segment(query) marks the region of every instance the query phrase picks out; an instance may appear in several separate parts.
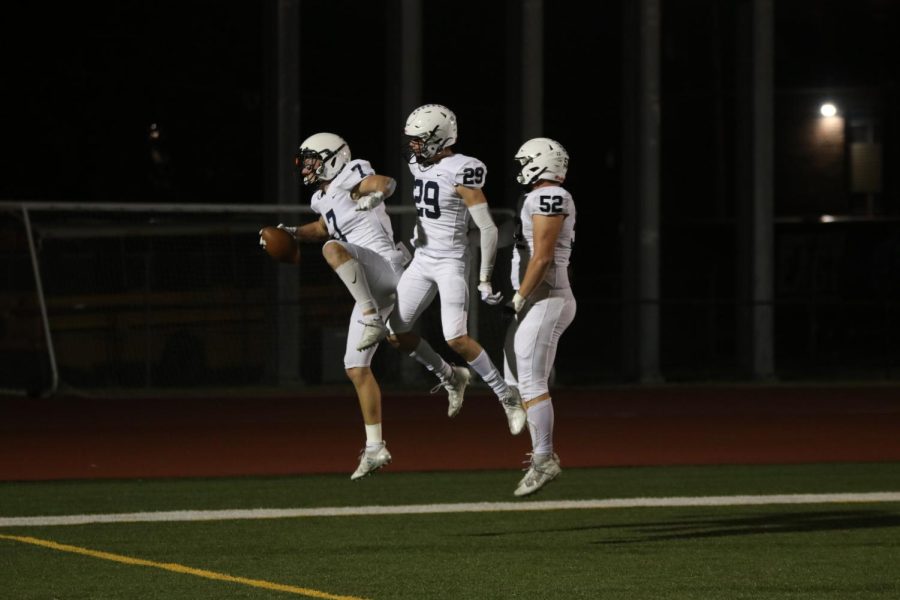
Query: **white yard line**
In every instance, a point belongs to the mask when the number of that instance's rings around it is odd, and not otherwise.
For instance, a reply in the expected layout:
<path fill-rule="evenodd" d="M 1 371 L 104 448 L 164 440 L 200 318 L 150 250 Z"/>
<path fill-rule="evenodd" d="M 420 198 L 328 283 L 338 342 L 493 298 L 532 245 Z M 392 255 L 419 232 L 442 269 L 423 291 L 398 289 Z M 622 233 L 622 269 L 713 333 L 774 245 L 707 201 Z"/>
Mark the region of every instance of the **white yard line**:
<path fill-rule="evenodd" d="M 265 519 L 320 517 L 501 512 L 656 507 L 702 507 L 866 503 L 900 502 L 900 492 L 874 492 L 864 493 L 753 495 L 690 497 L 635 498 L 594 500 L 494 502 L 382 506 L 366 506 L 270 509 L 196 510 L 48 516 L 0 517 L 0 527 L 73 525 L 105 523 L 163 522 Z"/>

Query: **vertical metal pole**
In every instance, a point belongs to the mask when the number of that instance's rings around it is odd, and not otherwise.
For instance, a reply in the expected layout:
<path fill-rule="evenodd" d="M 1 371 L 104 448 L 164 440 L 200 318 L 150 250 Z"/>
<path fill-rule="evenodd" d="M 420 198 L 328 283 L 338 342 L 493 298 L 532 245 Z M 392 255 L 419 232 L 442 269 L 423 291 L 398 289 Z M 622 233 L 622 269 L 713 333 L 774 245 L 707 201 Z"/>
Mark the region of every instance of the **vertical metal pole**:
<path fill-rule="evenodd" d="M 55 394 L 58 389 L 59 379 L 58 369 L 49 321 L 45 296 L 42 284 L 42 280 L 28 209 L 23 205 L 22 211 L 33 271 L 46 344 L 51 372 L 51 386 L 41 395 L 46 397 Z"/>
<path fill-rule="evenodd" d="M 773 0 L 747 0 L 739 6 L 738 90 L 738 129 L 737 174 L 739 266 L 738 271 L 739 356 L 743 370 L 755 380 L 766 380 L 774 378 L 774 282 L 773 267 L 774 237 L 773 144 L 774 67 Z"/>
<path fill-rule="evenodd" d="M 640 160 L 642 176 L 639 181 L 640 225 L 639 245 L 640 261 L 640 303 L 639 338 L 642 342 L 639 356 L 642 382 L 652 382 L 661 380 L 659 358 L 660 317 L 659 252 L 660 238 L 659 234 L 660 220 L 659 143 L 661 122 L 660 92 L 661 0 L 643 0 L 640 34 L 643 51 L 641 58 L 641 75 L 642 87 L 640 98 L 641 155 Z"/>
<path fill-rule="evenodd" d="M 423 9 L 421 0 L 394 0 L 390 5 L 392 12 L 387 19 L 401 23 L 399 29 L 389 40 L 386 59 L 389 83 L 386 87 L 385 141 L 384 154 L 386 158 L 384 173 L 396 179 L 398 186 L 390 204 L 413 207 L 412 192 L 413 179 L 404 152 L 406 142 L 403 131 L 406 118 L 413 109 L 422 104 L 422 69 Z M 396 238 L 407 243 L 412 235 L 415 219 L 415 214 L 404 214 L 397 217 Z"/>
<path fill-rule="evenodd" d="M 404 152 L 406 140 L 402 130 L 407 117 L 412 110 L 423 103 L 423 9 L 422 0 L 399 0 L 399 21 L 401 25 L 396 42 L 397 55 L 393 58 L 400 63 L 399 79 L 396 83 L 396 93 L 389 104 L 388 134 L 386 138 L 390 144 L 387 155 L 395 160 L 391 166 L 396 169 L 396 177 L 398 184 L 399 205 L 413 206 L 412 192 L 413 180 Z M 415 214 L 400 216 L 401 230 L 400 239 L 407 241 L 411 238 L 415 221 Z"/>
<path fill-rule="evenodd" d="M 398 184 L 393 204 L 410 207 L 414 206 L 412 195 L 413 178 L 404 154 L 406 139 L 403 133 L 404 124 L 410 112 L 423 103 L 423 0 L 395 0 L 390 4 L 395 14 L 390 17 L 401 24 L 390 42 L 387 71 L 392 79 L 387 98 L 386 152 L 392 172 L 387 174 L 394 176 Z M 394 235 L 408 246 L 417 220 L 414 211 L 397 217 L 398 229 Z M 403 358 L 397 366 L 405 383 L 415 381 L 423 377 L 421 368 L 416 362 Z M 399 63 L 399 72 L 393 67 Z"/>
<path fill-rule="evenodd" d="M 144 276 L 143 299 L 144 333 L 145 342 L 144 345 L 145 356 L 144 360 L 145 382 L 144 388 L 149 389 L 152 385 L 153 381 L 152 372 L 151 349 L 152 345 L 151 320 L 151 309 L 150 302 L 151 294 L 152 258 L 154 254 L 152 247 L 152 241 L 148 240 L 149 249 L 144 255 Z"/>
<path fill-rule="evenodd" d="M 268 26 L 274 39 L 270 52 L 268 79 L 269 104 L 266 126 L 267 195 L 281 205 L 296 205 L 300 199 L 300 191 L 291 160 L 299 143 L 300 35 L 300 0 L 277 0 L 266 5 Z M 299 273 L 297 269 L 277 266 L 277 291 L 276 346 L 273 350 L 276 354 L 276 378 L 278 383 L 287 384 L 300 382 L 300 341 L 302 337 L 299 300 Z M 280 217 L 282 221 L 296 217 L 286 214 Z"/>
<path fill-rule="evenodd" d="M 521 100 L 522 104 L 521 127 L 521 143 L 531 138 L 544 135 L 543 129 L 544 115 L 544 55 L 543 32 L 544 0 L 524 0 L 522 4 L 521 53 Z"/>
<path fill-rule="evenodd" d="M 492 196 L 488 198 L 493 209 L 504 207 L 516 210 L 517 200 L 524 189 L 515 180 L 514 175 L 517 171 L 512 160 L 513 153 L 528 139 L 545 135 L 544 122 L 544 0 L 524 0 L 507 4 L 506 77 L 506 96 L 508 108 L 505 112 L 504 139 L 506 150 L 505 160 L 502 170 L 492 166 L 494 172 L 492 190 L 502 190 L 503 196 Z M 510 232 L 514 229 L 504 216 L 502 222 L 495 218 L 501 229 L 501 240 L 498 247 L 503 247 L 511 242 Z M 496 289 L 503 289 L 508 285 L 495 279 Z M 479 297 L 476 293 L 471 301 L 479 306 Z M 497 176 L 502 173 L 504 179 L 498 183 Z M 478 282 L 473 276 L 472 281 Z"/>
<path fill-rule="evenodd" d="M 661 0 L 640 0 L 626 4 L 625 69 L 624 193 L 623 350 L 626 375 L 643 383 L 660 381 L 660 303 L 659 268 L 660 237 L 659 207 L 660 65 Z"/>

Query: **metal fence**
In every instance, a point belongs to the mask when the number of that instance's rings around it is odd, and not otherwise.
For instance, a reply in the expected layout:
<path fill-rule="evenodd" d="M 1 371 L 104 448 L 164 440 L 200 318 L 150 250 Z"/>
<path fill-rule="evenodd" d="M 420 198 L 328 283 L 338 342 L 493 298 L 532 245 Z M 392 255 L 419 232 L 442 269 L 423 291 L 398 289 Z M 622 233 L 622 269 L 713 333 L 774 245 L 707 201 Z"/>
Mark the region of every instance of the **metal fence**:
<path fill-rule="evenodd" d="M 283 265 L 272 260 L 258 246 L 258 231 L 263 225 L 314 220 L 309 206 L 121 205 L 28 203 L 3 203 L 0 218 L 4 241 L 0 254 L 4 293 L 0 297 L 0 390 L 21 393 L 53 393 L 59 386 L 87 393 L 246 386 L 306 386 L 345 381 L 342 362 L 352 299 L 324 261 L 317 245 L 303 245 L 301 265 Z M 378 351 L 375 367 L 387 385 L 419 385 L 426 378 L 418 364 L 385 346 Z M 470 326 L 499 361 L 504 329 L 500 308 L 486 314 L 478 302 L 471 302 Z M 455 357 L 442 340 L 437 303 L 422 318 L 418 328 L 452 361 Z M 507 246 L 500 251 L 500 273 L 510 257 L 510 211 L 497 211 Z M 390 208 L 396 234 L 401 238 L 400 217 L 415 209 Z"/>
<path fill-rule="evenodd" d="M 275 264 L 257 245 L 257 232 L 262 225 L 312 220 L 309 207 L 193 205 L 172 206 L 27 203 L 3 202 L 0 213 L 0 392 L 47 394 L 59 388 L 91 393 L 285 386 L 301 387 L 345 382 L 342 359 L 352 299 L 313 245 L 304 246 L 300 266 Z M 896 380 L 900 372 L 900 221 L 831 223 L 793 222 L 776 225 L 776 371 L 781 380 Z M 732 224 L 705 225 L 701 236 L 692 225 L 665 226 L 661 311 L 661 364 L 666 381 L 742 380 L 736 349 L 737 312 Z M 563 338 L 556 363 L 557 386 L 628 382 L 621 363 L 623 298 L 620 273 L 615 255 L 602 264 L 580 263 L 576 247 L 574 286 L 579 305 L 576 321 Z M 384 386 L 424 388 L 432 379 L 417 363 L 385 346 L 377 352 L 373 367 Z M 472 298 L 469 329 L 498 363 L 510 315 L 500 307 L 489 307 Z M 495 279 L 509 295 L 510 211 L 495 214 L 502 231 Z M 419 322 L 419 330 L 449 361 L 462 362 L 442 340 L 437 301 Z M 406 239 L 399 220 L 412 209 L 389 207 L 398 239 Z M 703 239 L 694 245 L 678 239 Z"/>

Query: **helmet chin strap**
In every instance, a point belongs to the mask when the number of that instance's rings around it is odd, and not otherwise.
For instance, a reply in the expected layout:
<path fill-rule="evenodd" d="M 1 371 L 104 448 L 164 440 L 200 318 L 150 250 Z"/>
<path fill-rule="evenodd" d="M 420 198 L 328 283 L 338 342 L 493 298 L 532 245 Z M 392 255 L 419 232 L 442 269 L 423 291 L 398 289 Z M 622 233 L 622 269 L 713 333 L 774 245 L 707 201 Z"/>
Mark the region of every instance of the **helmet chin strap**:
<path fill-rule="evenodd" d="M 335 159 L 338 156 L 340 152 L 346 145 L 346 142 L 334 150 L 326 149 L 318 152 L 318 156 L 321 161 L 321 165 L 315 170 L 316 180 L 318 181 L 322 173 L 325 170 L 327 161 Z"/>
<path fill-rule="evenodd" d="M 328 153 L 327 158 L 323 158 L 323 163 L 327 160 L 332 158 L 340 153 L 340 151 L 346 146 L 346 142 L 333 151 L 325 149 Z"/>
<path fill-rule="evenodd" d="M 427 133 L 427 137 L 420 137 L 421 142 L 423 151 L 427 151 L 428 146 L 431 140 L 435 137 L 436 133 L 439 128 L 439 125 L 435 125 L 433 129 Z M 425 157 L 424 156 L 425 160 L 430 160 L 436 155 L 443 149 L 443 144 L 435 149 L 433 153 L 429 156 Z"/>
<path fill-rule="evenodd" d="M 420 136 L 409 136 L 418 141 L 420 145 L 420 151 L 417 153 L 411 149 L 408 145 L 406 151 L 409 164 L 418 164 L 423 169 L 431 167 L 434 163 L 430 162 L 444 149 L 443 145 L 439 146 L 430 156 L 425 156 L 424 153 L 427 149 L 430 139 L 434 137 L 434 133 L 438 127 L 437 125 L 426 137 Z"/>
<path fill-rule="evenodd" d="M 548 170 L 546 166 L 542 170 L 531 177 L 529 183 L 531 185 L 533 185 L 540 181 L 540 176 L 544 174 Z"/>

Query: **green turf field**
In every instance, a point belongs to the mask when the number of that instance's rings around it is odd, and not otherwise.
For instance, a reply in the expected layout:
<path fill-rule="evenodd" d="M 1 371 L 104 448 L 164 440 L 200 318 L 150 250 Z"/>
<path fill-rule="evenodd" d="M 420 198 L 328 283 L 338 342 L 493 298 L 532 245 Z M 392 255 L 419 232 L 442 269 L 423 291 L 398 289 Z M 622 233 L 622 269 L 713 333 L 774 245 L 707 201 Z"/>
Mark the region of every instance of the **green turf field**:
<path fill-rule="evenodd" d="M 563 510 L 459 512 L 193 521 L 0 526 L 0 563 L 0 599 L 199 599 L 325 598 L 418 599 L 551 598 L 900 599 L 900 502 L 810 502 L 795 504 L 631 507 Z M 571 469 L 532 501 L 514 501 L 511 494 L 519 474 L 511 472 L 382 473 L 353 484 L 344 476 L 184 480 L 0 483 L 0 519 L 31 516 L 272 508 L 403 506 L 454 503 L 528 503 L 566 500 L 900 492 L 900 464 L 868 464 L 783 466 Z"/>

